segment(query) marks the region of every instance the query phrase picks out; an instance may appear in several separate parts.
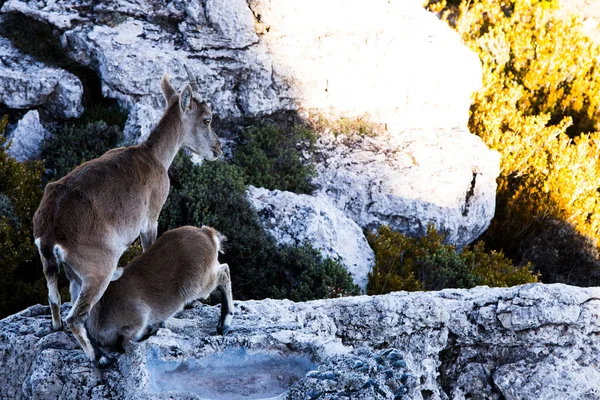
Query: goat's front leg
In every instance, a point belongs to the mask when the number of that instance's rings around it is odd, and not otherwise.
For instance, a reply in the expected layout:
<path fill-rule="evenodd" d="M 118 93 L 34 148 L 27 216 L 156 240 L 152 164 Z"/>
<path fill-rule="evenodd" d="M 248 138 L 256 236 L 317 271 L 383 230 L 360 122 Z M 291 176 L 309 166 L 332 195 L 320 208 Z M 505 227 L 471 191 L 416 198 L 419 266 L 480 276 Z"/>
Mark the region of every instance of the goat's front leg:
<path fill-rule="evenodd" d="M 141 239 L 141 243 L 143 251 L 146 252 L 154 242 L 156 240 L 157 236 L 157 221 L 154 222 L 154 223 L 150 225 L 146 231 L 142 231 L 140 234 Z"/>

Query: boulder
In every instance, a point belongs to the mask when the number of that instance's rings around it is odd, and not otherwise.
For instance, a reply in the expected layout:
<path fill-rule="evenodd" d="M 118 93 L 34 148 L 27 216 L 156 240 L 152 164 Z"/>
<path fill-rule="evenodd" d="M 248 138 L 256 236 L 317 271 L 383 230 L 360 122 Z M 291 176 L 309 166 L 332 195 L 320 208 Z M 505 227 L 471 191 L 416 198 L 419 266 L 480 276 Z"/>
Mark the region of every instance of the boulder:
<path fill-rule="evenodd" d="M 281 244 L 300 245 L 307 242 L 315 248 L 320 250 L 323 256 L 338 260 L 348 270 L 354 281 L 365 292 L 368 279 L 368 273 L 372 270 L 374 263 L 374 252 L 370 247 L 360 227 L 336 208 L 327 197 L 317 197 L 276 190 L 272 191 L 262 188 L 250 187 L 246 196 L 258 213 L 263 227 Z"/>
<path fill-rule="evenodd" d="M 495 151 L 489 150 L 479 138 L 464 130 L 438 130 L 413 130 L 369 136 L 355 137 L 351 140 L 344 136 L 327 135 L 319 139 L 318 145 L 320 153 L 315 182 L 320 188 L 318 193 L 331 198 L 336 206 L 363 228 L 374 229 L 381 225 L 387 225 L 407 235 L 420 236 L 425 235 L 428 224 L 433 224 L 438 230 L 447 234 L 446 241 L 460 247 L 472 242 L 487 229 L 495 211 L 496 178 L 499 174 L 500 155 Z"/>
<path fill-rule="evenodd" d="M 8 138 L 10 142 L 8 153 L 20 162 L 40 158 L 43 141 L 48 138 L 50 134 L 41 124 L 39 118 L 39 114 L 37 110 L 31 110 L 25 114 L 23 118 L 18 121 L 14 129 L 8 131 Z"/>
<path fill-rule="evenodd" d="M 83 112 L 82 101 L 83 88 L 79 79 L 74 75 L 62 69 L 47 66 L 31 57 L 20 52 L 8 39 L 0 37 L 0 102 L 9 108 L 19 109 L 40 108 L 56 118 L 76 118 Z"/>
<path fill-rule="evenodd" d="M 224 337 L 214 335 L 219 316 L 219 307 L 196 303 L 167 321 L 166 326 L 147 340 L 127 346 L 125 354 L 113 353 L 118 359 L 114 366 L 102 372 L 90 363 L 69 331 L 51 332 L 49 307 L 37 305 L 0 321 L 0 392 L 7 398 L 64 398 L 185 399 L 203 397 L 235 398 L 232 393 L 246 390 L 244 399 L 256 393 L 256 382 L 269 377 L 278 380 L 278 384 L 260 390 L 288 389 L 290 398 L 349 399 L 503 399 L 591 399 L 600 397 L 600 337 L 600 289 L 572 287 L 560 284 L 530 284 L 511 288 L 480 287 L 469 290 L 450 289 L 438 292 L 400 292 L 379 296 L 363 296 L 296 303 L 287 300 L 237 301 L 232 333 Z M 63 314 L 70 307 L 63 304 Z"/>

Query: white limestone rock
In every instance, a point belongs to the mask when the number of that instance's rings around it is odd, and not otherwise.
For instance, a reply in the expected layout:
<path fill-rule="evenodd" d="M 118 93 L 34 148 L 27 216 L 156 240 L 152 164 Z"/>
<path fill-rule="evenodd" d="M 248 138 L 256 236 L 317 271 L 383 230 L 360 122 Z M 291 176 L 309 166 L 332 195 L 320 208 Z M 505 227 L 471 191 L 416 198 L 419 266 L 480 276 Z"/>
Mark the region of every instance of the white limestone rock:
<path fill-rule="evenodd" d="M 163 108 L 157 89 L 162 72 L 174 74 L 176 86 L 181 84 L 185 75 L 179 61 L 187 62 L 203 80 L 202 93 L 221 117 L 255 116 L 288 109 L 317 110 L 333 117 L 370 114 L 373 121 L 397 128 L 465 127 L 467 121 L 471 94 L 481 86 L 481 67 L 476 55 L 460 42 L 458 34 L 423 8 L 420 0 L 376 3 L 365 7 L 364 2 L 337 0 L 325 2 L 314 0 L 295 2 L 279 0 L 203 0 L 150 2 L 146 0 L 79 2 L 73 0 L 35 1 L 8 0 L 1 11 L 21 13 L 46 22 L 63 32 L 63 45 L 73 59 L 94 69 L 102 79 L 104 95 L 117 99 L 129 110 L 139 100 L 159 110 Z M 117 13 L 129 19 L 110 18 Z"/>
<path fill-rule="evenodd" d="M 125 143 L 135 143 L 144 141 L 159 121 L 163 113 L 155 108 L 141 102 L 135 104 L 130 111 L 124 129 Z"/>
<path fill-rule="evenodd" d="M 27 113 L 24 116 L 8 134 L 10 145 L 8 149 L 9 154 L 20 162 L 40 158 L 42 143 L 51 135 L 40 122 L 39 118 L 39 114 L 37 110 L 32 110 Z"/>
<path fill-rule="evenodd" d="M 179 25 L 179 29 L 183 34 L 187 44 L 194 50 L 201 51 L 207 48 L 242 49 L 258 43 L 258 37 L 254 29 L 254 17 L 245 0 L 233 0 L 227 1 L 217 0 L 195 1 L 190 2 L 186 9 L 187 17 L 186 21 Z"/>
<path fill-rule="evenodd" d="M 493 373 L 493 380 L 495 384 L 502 392 L 507 400 L 518 400 L 524 398 L 522 393 L 535 393 L 538 399 L 567 399 L 578 400 L 584 398 L 600 398 L 600 388 L 598 384 L 600 380 L 600 370 L 594 366 L 581 366 L 576 359 L 565 354 L 565 358 L 551 355 L 539 362 L 521 360 L 513 364 L 503 365 Z M 569 378 L 577 375 L 580 379 L 569 383 Z"/>
<path fill-rule="evenodd" d="M 281 356 L 300 356 L 309 358 L 315 368 L 290 387 L 290 398 L 313 398 L 392 399 L 396 396 L 408 399 L 467 399 L 471 398 L 544 400 L 549 399 L 595 399 L 600 395 L 600 299 L 600 288 L 581 288 L 562 285 L 529 284 L 510 288 L 479 287 L 469 290 L 450 289 L 438 292 L 399 292 L 381 296 L 362 296 L 297 303 L 286 300 L 270 300 L 237 302 L 231 333 L 224 337 L 214 335 L 221 307 L 197 303 L 166 321 L 166 327 L 147 340 L 127 346 L 125 354 L 111 353 L 119 359 L 113 367 L 101 372 L 91 364 L 69 331 L 51 332 L 49 307 L 37 305 L 0 321 L 0 393 L 7 398 L 18 399 L 60 397 L 102 399 L 106 398 L 159 399 L 164 398 L 185 399 L 200 395 L 186 390 L 166 394 L 157 392 L 153 374 L 160 363 L 178 363 L 221 354 L 227 351 L 243 349 L 249 354 L 259 352 Z M 499 317 L 507 313 L 514 316 L 530 314 L 528 326 L 505 326 Z M 184 365 L 167 375 L 172 380 L 193 372 Z M 66 315 L 68 304 L 61 310 Z"/>
<path fill-rule="evenodd" d="M 320 186 L 319 193 L 332 199 L 335 205 L 363 228 L 375 229 L 381 225 L 387 225 L 405 234 L 423 236 L 426 232 L 428 224 L 433 224 L 439 231 L 447 234 L 447 242 L 463 247 L 481 235 L 489 225 L 495 211 L 496 178 L 499 174 L 500 154 L 488 149 L 479 138 L 464 130 L 411 130 L 379 135 L 375 137 L 357 137 L 351 140 L 344 136 L 327 135 L 318 140 L 319 153 L 315 183 Z"/>
<path fill-rule="evenodd" d="M 258 45 L 243 49 L 216 48 L 208 47 L 201 51 L 189 50 L 178 44 L 182 37 L 165 32 L 161 27 L 150 23 L 129 18 L 124 22 L 113 27 L 102 25 L 83 25 L 63 34 L 63 41 L 71 58 L 80 63 L 96 70 L 102 81 L 102 91 L 105 96 L 117 99 L 122 107 L 130 111 L 139 102 L 138 108 L 153 108 L 156 114 L 161 114 L 165 106 L 160 89 L 160 78 L 164 72 L 168 73 L 174 86 L 179 89 L 188 80 L 183 64 L 187 64 L 201 80 L 200 92 L 210 105 L 214 113 L 223 118 L 239 117 L 243 114 L 271 113 L 281 109 L 290 108 L 288 99 L 280 100 L 273 79 L 270 61 L 262 46 Z M 143 136 L 148 133 L 143 131 L 134 133 Z M 141 126 L 150 125 L 144 122 Z"/>
<path fill-rule="evenodd" d="M 294 3 L 284 0 L 250 1 L 250 6 L 257 20 L 257 29 L 273 60 L 274 71 L 283 80 L 290 83 L 296 103 L 305 109 L 316 109 L 327 114 L 354 116 L 368 113 L 374 121 L 387 124 L 391 128 L 449 128 L 466 126 L 472 93 L 481 87 L 481 64 L 477 56 L 462 43 L 459 35 L 434 15 L 425 10 L 421 0 L 412 0 L 369 3 L 368 7 L 361 1 L 335 0 L 331 1 L 309 0 Z"/>
<path fill-rule="evenodd" d="M 83 86 L 76 76 L 62 69 L 47 66 L 22 53 L 12 45 L 8 39 L 0 37 L 0 102 L 11 108 L 19 109 L 42 108 L 57 118 L 77 118 L 83 111 L 82 102 Z"/>
<path fill-rule="evenodd" d="M 372 270 L 374 263 L 374 252 L 370 247 L 360 227 L 334 206 L 329 199 L 276 190 L 272 191 L 262 188 L 250 186 L 246 196 L 260 216 L 261 222 L 266 230 L 274 236 L 278 243 L 283 244 L 300 245 L 305 242 L 309 243 L 315 248 L 320 250 L 323 256 L 338 260 L 348 270 L 354 281 L 365 292 L 368 279 L 368 273 Z"/>

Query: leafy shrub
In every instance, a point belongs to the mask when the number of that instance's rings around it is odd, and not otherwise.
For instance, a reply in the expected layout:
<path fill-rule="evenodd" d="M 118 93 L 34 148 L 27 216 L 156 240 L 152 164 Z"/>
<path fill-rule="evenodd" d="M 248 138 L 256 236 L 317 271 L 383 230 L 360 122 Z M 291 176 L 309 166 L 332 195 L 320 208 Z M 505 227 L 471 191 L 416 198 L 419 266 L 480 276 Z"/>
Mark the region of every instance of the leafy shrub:
<path fill-rule="evenodd" d="M 5 148 L 7 142 L 5 138 L 0 135 L 0 278 L 0 318 L 11 313 L 18 311 L 35 302 L 45 302 L 46 296 L 45 282 L 39 260 L 38 252 L 33 242 L 32 223 L 33 215 L 41 199 L 42 193 L 41 187 L 42 181 L 43 164 L 37 161 L 20 163 L 6 153 Z M 6 117 L 0 121 L 0 133 L 4 131 L 6 124 Z"/>
<path fill-rule="evenodd" d="M 341 264 L 329 258 L 323 259 L 320 252 L 307 243 L 299 247 L 289 246 L 283 246 L 279 254 L 278 263 L 286 268 L 277 268 L 274 272 L 274 282 L 278 282 L 279 287 L 272 288 L 272 297 L 285 298 L 295 301 L 304 301 L 322 298 L 332 298 L 351 295 L 356 295 L 360 293 L 358 286 L 354 285 L 350 276 Z"/>
<path fill-rule="evenodd" d="M 525 238 L 522 244 L 523 258 L 536 264 L 545 283 L 564 282 L 581 286 L 595 286 L 600 282 L 599 251 L 590 238 L 575 231 L 571 225 L 560 220 L 540 219 L 539 226 L 534 228 L 536 235 Z"/>
<path fill-rule="evenodd" d="M 470 129 L 484 140 L 487 145 L 501 153 L 501 175 L 498 182 L 496 216 L 482 239 L 494 248 L 504 250 L 508 256 L 520 264 L 530 260 L 542 274 L 543 281 L 554 282 L 600 284 L 600 280 L 589 281 L 587 277 L 599 277 L 600 263 L 596 250 L 600 232 L 600 133 L 586 133 L 599 128 L 600 86 L 600 48 L 582 33 L 581 22 L 577 17 L 569 16 L 558 8 L 556 1 L 496 0 L 474 0 L 463 2 L 450 18 L 467 45 L 477 52 L 483 63 L 483 88 L 476 96 L 471 108 Z M 571 273 L 547 266 L 547 262 L 573 267 Z M 546 235 L 547 230 L 560 234 L 560 240 L 554 240 Z M 547 256 L 552 253 L 559 257 L 552 261 Z M 540 244 L 539 237 L 544 237 L 549 241 Z M 555 229 L 558 220 L 562 228 Z"/>
<path fill-rule="evenodd" d="M 484 245 L 481 241 L 472 248 L 466 247 L 460 255 L 452 246 L 443 243 L 444 236 L 437 233 L 430 224 L 426 236 L 419 238 L 410 238 L 385 226 L 380 227 L 377 233 L 368 234 L 368 239 L 375 252 L 376 264 L 369 278 L 367 290 L 369 294 L 378 294 L 401 290 L 413 291 L 420 290 L 439 290 L 445 288 L 470 288 L 478 285 L 501 286 L 509 286 L 537 281 L 537 276 L 530 271 L 530 265 L 516 267 L 500 252 L 486 252 Z"/>
<path fill-rule="evenodd" d="M 118 105 L 118 104 L 105 100 L 100 104 L 96 103 L 85 107 L 84 113 L 81 116 L 76 122 L 77 125 L 82 126 L 86 126 L 93 123 L 99 123 L 103 122 L 108 126 L 113 127 L 122 131 L 124 128 L 128 117 L 127 113 L 122 111 Z"/>
<path fill-rule="evenodd" d="M 115 125 L 108 125 L 103 121 L 85 123 L 84 125 L 78 122 L 64 124 L 58 133 L 57 131 L 50 140 L 46 141 L 42 152 L 43 156 L 46 160 L 46 167 L 53 171 L 53 175 L 57 179 L 61 178 L 83 162 L 99 157 L 107 151 L 122 143 L 123 139 L 123 134 L 121 129 Z"/>
<path fill-rule="evenodd" d="M 218 161 L 196 166 L 187 157 L 180 153 L 175 159 L 169 173 L 171 181 L 171 191 L 160 216 L 159 228 L 161 232 L 185 225 L 210 225 L 225 235 L 228 239 L 224 244 L 225 254 L 219 258 L 230 265 L 234 297 L 241 299 L 258 299 L 267 297 L 290 298 L 297 300 L 307 300 L 341 294 L 357 294 L 357 288 L 352 283 L 348 274 L 338 262 L 328 259 L 322 260 L 317 251 L 306 245 L 297 248 L 288 246 L 279 247 L 273 238 L 263 230 L 256 212 L 246 198 L 246 177 L 239 167 Z"/>
<path fill-rule="evenodd" d="M 311 183 L 311 179 L 315 171 L 312 162 L 312 152 L 316 136 L 311 130 L 300 124 L 295 124 L 289 127 L 269 121 L 263 121 L 240 131 L 232 161 L 236 165 L 243 169 L 250 184 L 272 190 L 276 189 L 301 193 L 310 193 L 314 188 Z M 309 160 L 303 160 L 305 155 Z"/>

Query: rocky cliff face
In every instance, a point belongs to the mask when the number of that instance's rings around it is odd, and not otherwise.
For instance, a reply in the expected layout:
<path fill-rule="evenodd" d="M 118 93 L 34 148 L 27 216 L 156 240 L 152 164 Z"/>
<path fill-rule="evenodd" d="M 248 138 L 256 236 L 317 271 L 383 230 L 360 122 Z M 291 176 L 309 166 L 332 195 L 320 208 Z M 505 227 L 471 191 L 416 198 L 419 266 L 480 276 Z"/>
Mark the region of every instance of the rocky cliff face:
<path fill-rule="evenodd" d="M 383 2 L 366 6 L 361 2 L 309 0 L 298 4 L 276 0 L 108 1 L 40 1 L 6 0 L 0 12 L 19 15 L 51 26 L 70 61 L 93 70 L 100 79 L 103 95 L 117 100 L 130 113 L 125 132 L 130 137 L 147 135 L 162 113 L 164 106 L 159 86 L 160 76 L 167 71 L 176 87 L 187 79 L 182 63 L 188 64 L 201 79 L 201 93 L 221 119 L 266 115 L 283 110 L 317 113 L 332 119 L 362 117 L 384 129 L 376 138 L 353 138 L 324 135 L 319 142 L 320 154 L 316 184 L 320 186 L 319 195 L 329 197 L 335 206 L 362 228 L 371 229 L 385 223 L 407 234 L 422 234 L 430 223 L 448 234 L 448 241 L 460 247 L 474 240 L 485 230 L 494 214 L 499 157 L 466 129 L 471 93 L 481 85 L 481 68 L 478 58 L 461 43 L 457 34 L 422 8 L 421 1 Z M 40 90 L 38 98 L 18 107 L 30 108 L 45 104 L 47 93 Z M 14 64 L 31 81 L 40 77 L 26 65 Z M 66 109 L 70 116 L 80 106 L 74 99 Z M 3 91 L 4 97 L 16 97 L 17 88 Z M 62 85 L 58 85 L 56 100 L 64 99 Z M 0 85 L 8 86 L 8 78 L 0 76 Z"/>
<path fill-rule="evenodd" d="M 167 398 L 186 399 L 208 397 L 233 398 L 245 389 L 246 397 L 288 389 L 287 397 L 291 399 L 563 399 L 595 399 L 600 397 L 600 289 L 533 284 L 512 288 L 457 290 L 423 293 L 400 292 L 382 296 L 346 298 L 299 303 L 272 300 L 237 302 L 233 333 L 225 337 L 214 336 L 220 307 L 197 303 L 168 321 L 165 328 L 146 341 L 130 345 L 114 366 L 102 372 L 88 362 L 70 332 L 51 332 L 49 308 L 38 305 L 0 321 L 0 393 L 6 398 Z M 268 387 L 257 388 L 254 379 L 277 365 L 279 381 Z M 203 374 L 212 374 L 209 383 L 202 379 Z M 237 373 L 218 375 L 220 369 Z M 203 364 L 211 365 L 210 371 L 201 369 Z M 238 372 L 235 365 L 249 365 Z"/>

